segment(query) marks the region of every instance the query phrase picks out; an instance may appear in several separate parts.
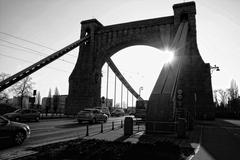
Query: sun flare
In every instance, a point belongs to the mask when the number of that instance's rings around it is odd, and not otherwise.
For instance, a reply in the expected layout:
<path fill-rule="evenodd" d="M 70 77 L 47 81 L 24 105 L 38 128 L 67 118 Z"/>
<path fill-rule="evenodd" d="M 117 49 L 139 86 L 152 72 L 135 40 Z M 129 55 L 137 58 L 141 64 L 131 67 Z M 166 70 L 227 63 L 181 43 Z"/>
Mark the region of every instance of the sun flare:
<path fill-rule="evenodd" d="M 164 53 L 166 56 L 166 62 L 168 62 L 168 63 L 172 61 L 173 61 L 174 57 L 174 51 L 172 50 L 167 49 L 163 51 L 165 52 Z"/>

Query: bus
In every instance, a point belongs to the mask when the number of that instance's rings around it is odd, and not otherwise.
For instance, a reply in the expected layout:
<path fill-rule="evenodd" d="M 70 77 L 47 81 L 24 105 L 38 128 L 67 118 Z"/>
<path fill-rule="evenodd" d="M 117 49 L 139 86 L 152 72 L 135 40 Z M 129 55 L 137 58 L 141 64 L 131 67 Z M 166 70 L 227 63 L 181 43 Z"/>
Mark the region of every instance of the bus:
<path fill-rule="evenodd" d="M 146 113 L 148 101 L 146 100 L 137 100 L 136 103 L 136 108 L 135 117 L 138 118 L 142 118 L 144 121 L 146 117 Z"/>

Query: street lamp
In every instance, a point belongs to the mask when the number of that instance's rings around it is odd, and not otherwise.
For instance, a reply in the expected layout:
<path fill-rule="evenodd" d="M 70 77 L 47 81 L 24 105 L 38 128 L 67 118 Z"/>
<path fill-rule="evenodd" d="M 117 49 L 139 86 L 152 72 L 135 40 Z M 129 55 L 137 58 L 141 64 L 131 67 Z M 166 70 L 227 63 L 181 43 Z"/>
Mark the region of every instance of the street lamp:
<path fill-rule="evenodd" d="M 214 70 L 219 71 L 220 71 L 219 67 L 215 65 L 214 66 L 210 66 L 211 74 L 212 74 Z"/>
<path fill-rule="evenodd" d="M 139 99 L 141 96 L 141 90 L 143 90 L 143 89 L 142 85 L 139 89 Z"/>

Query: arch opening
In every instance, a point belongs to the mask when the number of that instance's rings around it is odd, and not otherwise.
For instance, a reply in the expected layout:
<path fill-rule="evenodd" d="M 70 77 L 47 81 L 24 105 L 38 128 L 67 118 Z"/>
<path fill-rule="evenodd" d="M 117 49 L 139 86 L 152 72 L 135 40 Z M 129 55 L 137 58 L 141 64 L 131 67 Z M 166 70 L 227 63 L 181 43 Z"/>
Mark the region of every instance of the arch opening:
<path fill-rule="evenodd" d="M 124 77 L 138 94 L 140 93 L 143 99 L 148 100 L 159 75 L 165 63 L 170 63 L 174 56 L 174 53 L 170 49 L 166 48 L 161 50 L 157 48 L 149 46 L 143 45 L 136 45 L 132 46 L 119 50 L 110 57 Z M 122 82 L 117 78 L 115 83 L 115 75 L 111 69 L 107 69 L 107 63 L 105 63 L 102 68 L 101 92 L 101 97 L 107 97 L 108 99 L 112 99 L 112 104 L 121 107 L 125 108 L 128 106 L 135 106 L 136 97 L 133 102 L 132 98 L 132 94 L 129 92 L 128 94 L 126 87 L 123 86 L 123 92 L 121 87 Z M 115 87 L 116 83 L 116 93 L 114 93 Z M 108 76 L 106 75 L 108 71 Z"/>

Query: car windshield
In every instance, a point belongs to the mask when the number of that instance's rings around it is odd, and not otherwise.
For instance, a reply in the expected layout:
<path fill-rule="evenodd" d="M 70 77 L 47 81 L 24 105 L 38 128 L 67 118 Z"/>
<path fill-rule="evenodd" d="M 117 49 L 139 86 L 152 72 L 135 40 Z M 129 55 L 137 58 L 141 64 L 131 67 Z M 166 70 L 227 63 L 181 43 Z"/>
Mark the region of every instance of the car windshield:
<path fill-rule="evenodd" d="M 7 119 L 2 116 L 0 116 L 0 121 L 2 122 L 5 121 L 9 121 Z"/>
<path fill-rule="evenodd" d="M 79 112 L 82 113 L 89 113 L 93 111 L 94 110 L 89 109 L 85 109 Z"/>
<path fill-rule="evenodd" d="M 124 111 L 120 109 L 117 109 L 112 112 L 124 112 Z"/>
<path fill-rule="evenodd" d="M 107 112 L 108 110 L 108 108 L 104 108 L 103 106 L 103 108 L 99 107 L 95 108 L 98 109 L 102 111 Z"/>

